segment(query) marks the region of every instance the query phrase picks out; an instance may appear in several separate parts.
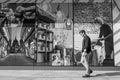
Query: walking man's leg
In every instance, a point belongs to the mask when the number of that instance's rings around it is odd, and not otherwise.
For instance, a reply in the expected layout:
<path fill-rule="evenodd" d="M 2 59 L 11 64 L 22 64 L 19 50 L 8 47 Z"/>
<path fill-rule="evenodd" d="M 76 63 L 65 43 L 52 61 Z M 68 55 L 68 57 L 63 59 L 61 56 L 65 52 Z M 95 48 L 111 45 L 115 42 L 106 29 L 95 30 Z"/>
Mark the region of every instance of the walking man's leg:
<path fill-rule="evenodd" d="M 89 63 L 88 59 L 89 61 L 89 54 L 85 54 L 84 56 L 84 52 L 81 58 L 81 62 L 84 67 L 85 67 L 86 71 L 87 74 L 84 76 L 82 77 L 89 77 L 90 75 L 93 71 L 90 69 L 89 65 L 88 61 Z"/>

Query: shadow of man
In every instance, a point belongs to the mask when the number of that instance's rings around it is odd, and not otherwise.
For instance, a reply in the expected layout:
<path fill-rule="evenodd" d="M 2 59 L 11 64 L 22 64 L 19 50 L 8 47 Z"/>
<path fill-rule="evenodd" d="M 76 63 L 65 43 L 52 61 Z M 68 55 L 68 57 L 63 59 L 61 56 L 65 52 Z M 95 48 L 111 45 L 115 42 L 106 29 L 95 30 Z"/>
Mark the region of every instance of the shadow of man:
<path fill-rule="evenodd" d="M 101 77 L 108 76 L 120 76 L 120 72 L 106 72 L 108 73 L 104 73 L 93 75 L 90 76 L 93 77 L 100 77 L 103 76 Z"/>

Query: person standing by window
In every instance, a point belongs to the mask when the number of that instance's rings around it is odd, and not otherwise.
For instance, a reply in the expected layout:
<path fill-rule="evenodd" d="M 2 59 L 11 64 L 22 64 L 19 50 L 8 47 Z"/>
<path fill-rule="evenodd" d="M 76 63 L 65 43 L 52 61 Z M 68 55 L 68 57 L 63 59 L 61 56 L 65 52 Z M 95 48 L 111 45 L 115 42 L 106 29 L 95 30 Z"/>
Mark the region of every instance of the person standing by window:
<path fill-rule="evenodd" d="M 101 27 L 100 28 L 99 41 L 104 40 L 105 49 L 105 53 L 106 53 L 105 59 L 111 59 L 111 55 L 113 50 L 113 33 L 109 25 L 105 24 L 103 19 L 101 17 L 97 17 L 96 19 L 95 17 L 95 22 L 99 24 Z"/>

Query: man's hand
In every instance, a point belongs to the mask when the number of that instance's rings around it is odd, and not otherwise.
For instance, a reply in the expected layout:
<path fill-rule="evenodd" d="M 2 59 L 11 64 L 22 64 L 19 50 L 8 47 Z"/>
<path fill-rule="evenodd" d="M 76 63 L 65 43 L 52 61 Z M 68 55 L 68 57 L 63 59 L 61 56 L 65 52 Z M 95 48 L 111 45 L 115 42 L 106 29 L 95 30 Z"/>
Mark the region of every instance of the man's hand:
<path fill-rule="evenodd" d="M 86 52 L 86 49 L 84 49 L 84 52 Z"/>
<path fill-rule="evenodd" d="M 82 51 L 82 57 L 85 57 L 86 55 L 86 51 L 85 49 L 83 53 Z"/>

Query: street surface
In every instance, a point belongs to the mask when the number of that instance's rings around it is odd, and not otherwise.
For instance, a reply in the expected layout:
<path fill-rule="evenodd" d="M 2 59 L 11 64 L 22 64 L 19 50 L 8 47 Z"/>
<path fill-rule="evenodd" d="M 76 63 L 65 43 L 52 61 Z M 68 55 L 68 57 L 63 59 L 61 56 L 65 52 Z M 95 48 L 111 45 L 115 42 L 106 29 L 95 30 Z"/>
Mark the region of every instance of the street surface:
<path fill-rule="evenodd" d="M 82 78 L 82 75 L 85 74 L 85 71 L 77 70 L 78 71 L 70 70 L 0 70 L 0 80 L 120 80 L 120 71 L 94 71 L 94 73 L 90 76 L 92 77 L 86 78 Z"/>

